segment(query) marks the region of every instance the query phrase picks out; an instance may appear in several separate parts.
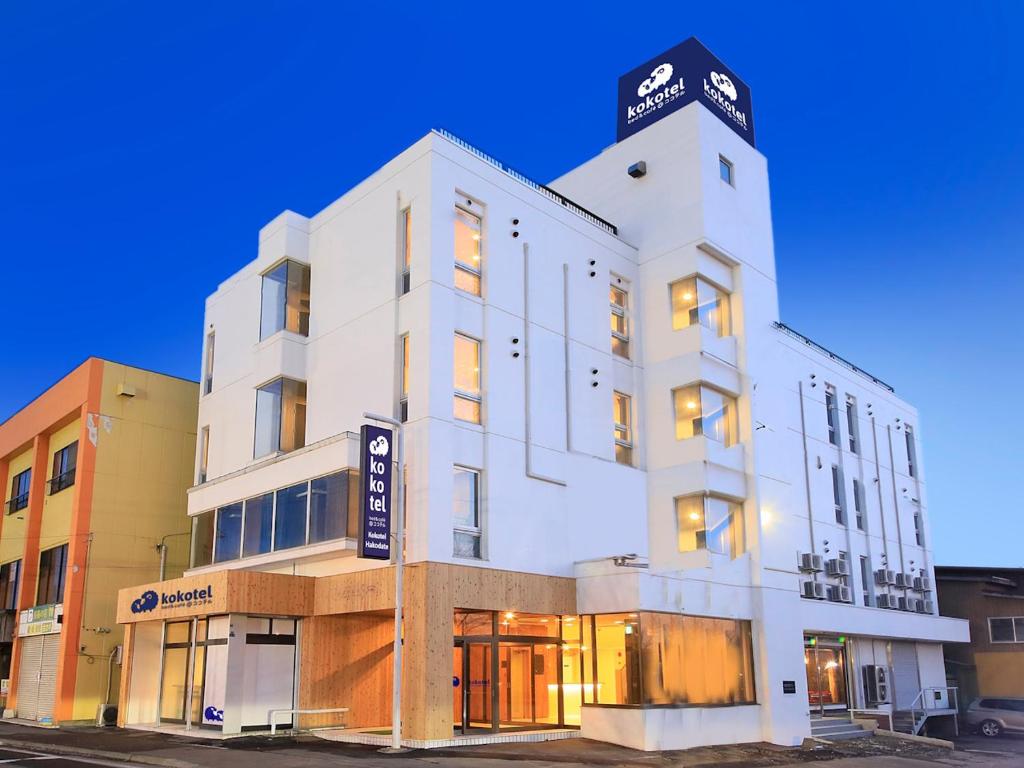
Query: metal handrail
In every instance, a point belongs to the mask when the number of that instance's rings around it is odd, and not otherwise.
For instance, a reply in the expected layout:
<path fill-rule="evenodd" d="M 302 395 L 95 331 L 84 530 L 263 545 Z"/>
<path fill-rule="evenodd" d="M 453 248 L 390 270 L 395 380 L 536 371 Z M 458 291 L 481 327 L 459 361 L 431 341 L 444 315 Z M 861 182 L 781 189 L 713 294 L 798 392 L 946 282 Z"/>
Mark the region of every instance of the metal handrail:
<path fill-rule="evenodd" d="M 5 503 L 7 514 L 12 514 L 15 512 L 25 508 L 28 506 L 29 493 L 26 492 L 18 496 L 13 497 Z"/>
<path fill-rule="evenodd" d="M 924 688 L 919 692 L 909 707 L 909 712 L 911 716 L 913 734 L 917 735 L 927 719 L 931 710 L 942 709 L 953 709 L 955 732 L 959 734 L 959 710 L 958 687 L 954 686 L 933 686 Z M 945 692 L 947 707 L 928 706 L 929 699 L 925 696 L 937 692 Z M 929 701 L 935 702 L 934 694 Z M 917 714 L 920 713 L 920 722 Z"/>
<path fill-rule="evenodd" d="M 301 709 L 275 709 L 269 710 L 268 718 L 271 728 L 271 736 L 276 735 L 277 723 L 277 717 L 281 714 L 323 714 L 339 712 L 344 713 L 351 711 L 348 707 L 341 707 L 339 708 Z M 294 723 L 292 730 L 298 730 Z"/>
<path fill-rule="evenodd" d="M 74 467 L 52 478 L 47 481 L 49 485 L 49 496 L 74 485 L 77 467 Z"/>
<path fill-rule="evenodd" d="M 504 163 L 444 129 L 436 128 L 433 132 L 462 148 L 516 180 L 575 213 L 582 218 L 612 234 L 617 236 L 617 227 L 545 185 L 538 183 Z"/>
<path fill-rule="evenodd" d="M 779 321 L 773 321 L 774 327 L 802 342 L 836 362 L 854 372 L 868 379 L 892 393 L 896 392 L 893 387 L 852 363 L 831 351 L 785 324 Z"/>

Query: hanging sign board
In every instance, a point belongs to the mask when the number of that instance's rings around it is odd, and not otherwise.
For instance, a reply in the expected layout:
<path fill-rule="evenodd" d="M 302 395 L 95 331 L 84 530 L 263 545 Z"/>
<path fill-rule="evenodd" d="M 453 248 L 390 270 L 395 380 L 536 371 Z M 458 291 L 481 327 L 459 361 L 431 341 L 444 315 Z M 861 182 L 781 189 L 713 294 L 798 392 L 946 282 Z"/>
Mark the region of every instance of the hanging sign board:
<path fill-rule="evenodd" d="M 389 429 L 373 425 L 363 425 L 361 429 L 360 458 L 360 508 L 358 532 L 358 557 L 389 560 L 391 556 L 392 454 L 394 442 L 393 432 Z"/>

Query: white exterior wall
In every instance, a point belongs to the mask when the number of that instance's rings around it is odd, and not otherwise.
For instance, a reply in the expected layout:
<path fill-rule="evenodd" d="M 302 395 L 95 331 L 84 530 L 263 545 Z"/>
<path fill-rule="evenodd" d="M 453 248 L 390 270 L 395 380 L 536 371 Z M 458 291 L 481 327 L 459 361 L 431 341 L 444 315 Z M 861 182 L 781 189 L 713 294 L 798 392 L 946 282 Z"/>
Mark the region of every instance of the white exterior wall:
<path fill-rule="evenodd" d="M 217 332 L 213 392 L 200 403 L 200 427 L 210 426 L 208 481 L 189 492 L 190 515 L 338 469 L 358 466 L 357 429 L 366 410 L 397 415 L 401 335 L 410 334 L 411 368 L 406 447 L 408 479 L 408 559 L 577 577 L 579 612 L 667 611 L 752 621 L 758 705 L 715 709 L 583 711 L 584 734 L 650 749 L 744 740 L 796 744 L 809 733 L 803 633 L 845 634 L 869 645 L 894 637 L 922 642 L 921 667 L 935 680 L 937 642 L 967 639 L 965 622 L 861 606 L 859 556 L 896 570 L 932 575 L 917 412 L 881 386 L 780 331 L 766 160 L 701 105 L 693 103 L 611 148 L 553 183 L 554 188 L 618 226 L 618 238 L 458 145 L 431 133 L 311 219 L 287 211 L 261 230 L 257 259 L 222 284 L 206 304 L 206 330 Z M 748 550 L 733 560 L 703 552 L 678 553 L 674 498 L 707 491 L 742 501 Z M 255 388 L 281 375 L 307 381 L 306 447 L 286 456 L 253 461 Z M 284 257 L 311 264 L 311 310 L 309 338 L 285 332 L 259 343 L 260 275 Z M 676 441 L 671 390 L 701 380 L 738 397 L 740 443 L 727 449 L 702 437 Z M 732 293 L 733 335 L 715 339 L 699 326 L 673 331 L 668 285 L 698 272 Z M 354 542 L 345 540 L 215 565 L 317 575 L 380 566 L 354 557 Z M 452 557 L 452 466 L 482 470 L 483 559 L 467 560 Z M 453 289 L 454 204 L 468 197 L 483 211 L 483 298 Z M 848 551 L 855 605 L 801 600 L 797 553 L 813 551 L 831 557 Z M 483 426 L 452 419 L 454 333 L 482 340 Z M 626 362 L 610 353 L 608 286 L 617 277 L 630 288 L 632 358 Z M 616 390 L 633 396 L 634 468 L 615 463 L 611 396 Z M 412 213 L 411 291 L 398 297 L 399 212 L 408 205 Z M 824 401 L 825 383 L 837 387 L 841 448 L 828 443 Z M 830 467 L 837 462 L 844 472 L 848 526 L 834 521 Z M 848 451 L 843 408 L 847 394 L 858 400 L 860 452 Z M 910 422 L 917 433 L 917 478 L 909 478 L 901 427 Z M 866 530 L 854 528 L 852 478 L 865 483 Z M 635 552 L 646 569 L 615 568 L 611 556 Z M 719 152 L 734 164 L 735 187 L 718 178 Z M 914 542 L 914 508 L 924 515 L 924 547 Z M 643 159 L 648 176 L 632 180 L 625 169 Z M 796 694 L 782 694 L 782 682 L 796 681 Z"/>

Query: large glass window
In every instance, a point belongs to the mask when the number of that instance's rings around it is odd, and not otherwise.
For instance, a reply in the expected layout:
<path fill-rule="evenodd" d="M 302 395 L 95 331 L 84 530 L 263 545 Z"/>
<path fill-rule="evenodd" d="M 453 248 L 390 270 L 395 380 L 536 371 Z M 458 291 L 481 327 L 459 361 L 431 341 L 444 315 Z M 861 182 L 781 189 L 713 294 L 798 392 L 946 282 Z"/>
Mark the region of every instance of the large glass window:
<path fill-rule="evenodd" d="M 274 493 L 268 493 L 247 499 L 244 503 L 244 536 L 242 550 L 243 557 L 271 552 L 272 534 Z"/>
<path fill-rule="evenodd" d="M 599 704 L 702 706 L 738 705 L 755 703 L 751 622 L 648 612 L 594 616 L 597 696 Z"/>
<path fill-rule="evenodd" d="M 36 605 L 63 603 L 68 553 L 68 543 L 59 546 L 44 550 L 40 552 L 37 596 Z"/>
<path fill-rule="evenodd" d="M 476 423 L 481 423 L 480 342 L 460 334 L 456 334 L 454 341 L 454 414 L 456 419 Z"/>
<path fill-rule="evenodd" d="M 309 495 L 309 483 L 303 483 L 276 491 L 276 498 L 274 536 L 274 551 L 303 545 L 306 541 L 307 503 Z"/>
<path fill-rule="evenodd" d="M 344 471 L 311 480 L 309 542 L 314 543 L 352 536 L 356 536 L 358 505 L 358 473 Z"/>
<path fill-rule="evenodd" d="M 454 470 L 453 485 L 453 518 L 454 538 L 453 553 L 455 557 L 481 558 L 481 545 L 482 531 L 480 511 L 480 473 L 476 470 L 456 466 Z"/>
<path fill-rule="evenodd" d="M 214 524 L 215 512 L 211 510 L 192 517 L 192 567 L 198 567 L 209 565 L 213 562 L 214 537 Z"/>
<path fill-rule="evenodd" d="M 720 337 L 731 335 L 731 322 L 729 294 L 697 276 L 672 283 L 670 287 L 672 308 L 673 329 L 678 330 L 698 324 L 710 330 Z"/>
<path fill-rule="evenodd" d="M 745 529 L 741 504 L 714 496 L 700 494 L 675 499 L 678 533 L 678 547 L 680 552 L 685 552 L 706 549 L 712 552 L 734 558 L 745 551 Z"/>
<path fill-rule="evenodd" d="M 305 443 L 306 399 L 306 383 L 285 378 L 280 378 L 256 390 L 256 416 L 254 450 L 254 458 L 280 452 L 288 452 L 303 447 Z"/>
<path fill-rule="evenodd" d="M 612 284 L 609 291 L 611 329 L 611 343 L 613 353 L 622 357 L 628 358 L 630 342 L 629 317 L 629 298 L 627 290 L 620 285 Z"/>
<path fill-rule="evenodd" d="M 53 456 L 52 474 L 49 483 L 50 487 L 49 491 L 52 495 L 74 484 L 76 475 L 78 442 L 76 441 L 55 452 Z"/>
<path fill-rule="evenodd" d="M 456 288 L 477 296 L 481 295 L 481 260 L 482 256 L 481 243 L 482 234 L 481 217 L 460 207 L 456 207 L 454 231 L 455 245 L 455 262 L 454 283 Z"/>
<path fill-rule="evenodd" d="M 738 442 L 737 399 L 704 385 L 692 385 L 673 390 L 676 430 L 676 439 L 681 440 L 700 435 L 729 447 Z"/>
<path fill-rule="evenodd" d="M 31 469 L 29 468 L 13 476 L 11 483 L 11 495 L 7 505 L 7 513 L 11 514 L 28 506 L 29 493 L 31 480 Z"/>
<path fill-rule="evenodd" d="M 216 518 L 216 530 L 214 550 L 214 562 L 220 562 L 239 558 L 241 542 L 243 507 L 242 501 L 218 508 Z"/>
<path fill-rule="evenodd" d="M 260 341 L 282 330 L 286 330 L 305 336 L 309 336 L 310 296 L 310 267 L 306 265 L 288 260 L 262 275 Z"/>
<path fill-rule="evenodd" d="M 631 465 L 633 461 L 633 448 L 634 444 L 631 423 L 631 397 L 619 392 L 613 392 L 613 405 L 615 456 L 616 461 L 623 464 Z"/>

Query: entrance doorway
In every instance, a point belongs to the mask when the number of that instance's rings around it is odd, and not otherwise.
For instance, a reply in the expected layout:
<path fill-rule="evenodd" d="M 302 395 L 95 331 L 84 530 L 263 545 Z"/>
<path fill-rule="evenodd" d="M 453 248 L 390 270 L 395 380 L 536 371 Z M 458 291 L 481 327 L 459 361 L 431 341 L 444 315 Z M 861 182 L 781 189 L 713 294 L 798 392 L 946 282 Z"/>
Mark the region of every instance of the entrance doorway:
<path fill-rule="evenodd" d="M 831 711 L 842 711 L 849 708 L 849 687 L 848 682 L 845 643 L 836 638 L 808 637 L 805 641 L 805 662 L 810 709 L 822 716 Z"/>
<path fill-rule="evenodd" d="M 46 721 L 53 718 L 55 704 L 57 672 L 61 634 L 45 634 L 44 635 L 26 636 L 20 638 L 20 658 L 16 694 L 17 716 L 22 719 L 38 721 Z"/>
<path fill-rule="evenodd" d="M 461 626 L 462 632 L 473 632 L 454 637 L 453 670 L 453 719 L 455 731 L 461 734 L 555 727 L 565 724 L 563 683 L 570 683 L 578 690 L 580 680 L 563 680 L 563 644 L 559 632 L 563 620 L 559 617 L 516 617 L 512 614 L 501 614 L 501 620 L 487 612 L 464 617 Z M 508 630 L 514 626 L 525 634 L 514 634 Z M 456 632 L 460 630 L 460 618 L 456 616 Z"/>
<path fill-rule="evenodd" d="M 219 727 L 223 710 L 206 701 L 208 693 L 213 693 L 224 686 L 218 686 L 215 679 L 224 672 L 223 665 L 208 668 L 208 652 L 223 652 L 227 644 L 227 638 L 212 638 L 208 636 L 209 622 L 205 619 L 191 619 L 183 621 L 167 622 L 164 627 L 164 637 L 161 662 L 159 716 L 161 722 L 192 726 Z"/>

